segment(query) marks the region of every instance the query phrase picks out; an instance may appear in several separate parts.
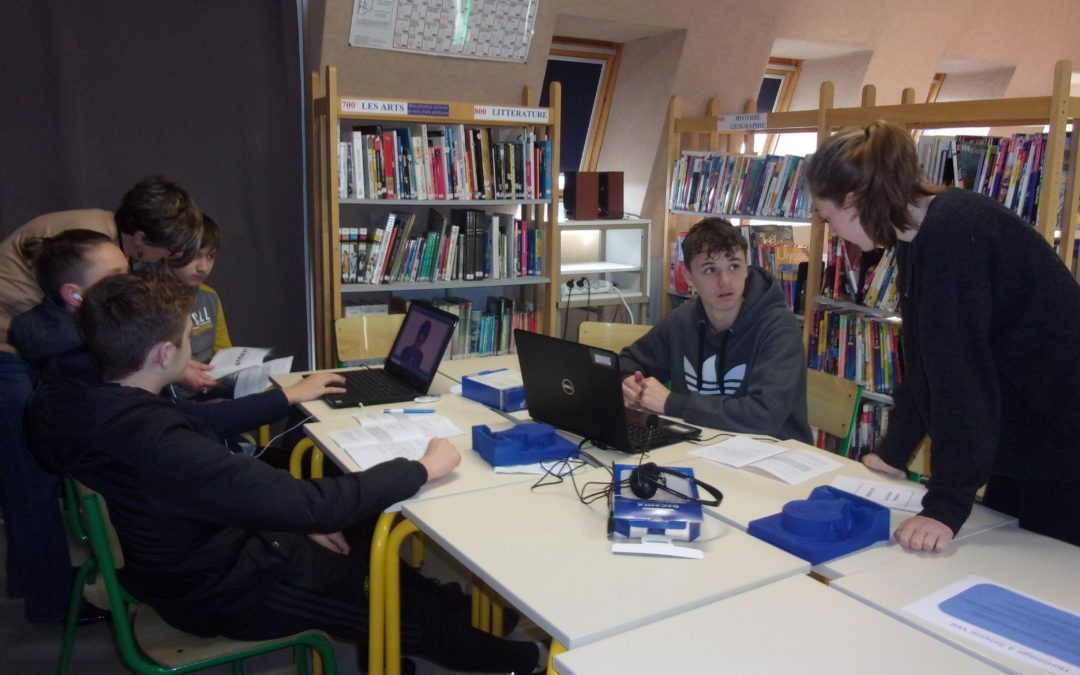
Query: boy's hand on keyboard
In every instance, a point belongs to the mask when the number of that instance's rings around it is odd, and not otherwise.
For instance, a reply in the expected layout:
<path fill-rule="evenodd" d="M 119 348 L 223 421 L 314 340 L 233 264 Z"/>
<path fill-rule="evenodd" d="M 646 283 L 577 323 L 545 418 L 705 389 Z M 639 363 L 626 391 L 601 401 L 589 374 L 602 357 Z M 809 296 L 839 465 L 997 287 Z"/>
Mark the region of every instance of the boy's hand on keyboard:
<path fill-rule="evenodd" d="M 299 382 L 283 389 L 287 399 L 290 405 L 313 400 L 327 394 L 338 394 L 346 391 L 343 385 L 345 381 L 340 374 L 325 372 L 318 372 L 304 378 Z"/>
<path fill-rule="evenodd" d="M 461 457 L 459 452 L 446 438 L 433 438 L 429 443 L 425 452 L 419 461 L 426 468 L 429 482 L 436 480 L 450 473 L 460 463 Z"/>

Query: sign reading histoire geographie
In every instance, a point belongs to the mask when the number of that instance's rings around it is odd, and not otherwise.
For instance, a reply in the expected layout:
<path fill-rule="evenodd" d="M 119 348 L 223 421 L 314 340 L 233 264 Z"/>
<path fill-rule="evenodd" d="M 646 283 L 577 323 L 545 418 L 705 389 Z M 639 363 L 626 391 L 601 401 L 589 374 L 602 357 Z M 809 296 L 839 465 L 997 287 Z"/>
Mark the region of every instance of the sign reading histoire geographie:
<path fill-rule="evenodd" d="M 763 129 L 767 128 L 768 113 L 744 113 L 746 114 L 728 115 L 722 116 L 717 118 L 717 131 L 746 131 Z"/>
<path fill-rule="evenodd" d="M 480 121 L 501 121 L 548 124 L 550 115 L 548 108 L 535 108 L 489 105 L 473 105 L 473 119 Z"/>

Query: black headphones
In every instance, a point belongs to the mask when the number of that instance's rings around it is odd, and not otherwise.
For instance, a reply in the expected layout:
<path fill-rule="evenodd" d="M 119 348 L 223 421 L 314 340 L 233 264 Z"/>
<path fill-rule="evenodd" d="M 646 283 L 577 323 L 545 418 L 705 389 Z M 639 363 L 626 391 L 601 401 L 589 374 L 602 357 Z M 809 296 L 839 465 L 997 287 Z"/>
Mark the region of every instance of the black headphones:
<path fill-rule="evenodd" d="M 691 476 L 660 466 L 653 462 L 647 462 L 633 469 L 628 479 L 629 486 L 634 495 L 640 499 L 650 499 L 655 495 L 658 489 L 685 500 L 693 501 L 705 506 L 718 506 L 724 498 L 720 490 Z M 668 487 L 665 474 L 674 476 L 687 480 L 692 484 L 711 495 L 714 499 L 704 499 L 679 492 Z"/>

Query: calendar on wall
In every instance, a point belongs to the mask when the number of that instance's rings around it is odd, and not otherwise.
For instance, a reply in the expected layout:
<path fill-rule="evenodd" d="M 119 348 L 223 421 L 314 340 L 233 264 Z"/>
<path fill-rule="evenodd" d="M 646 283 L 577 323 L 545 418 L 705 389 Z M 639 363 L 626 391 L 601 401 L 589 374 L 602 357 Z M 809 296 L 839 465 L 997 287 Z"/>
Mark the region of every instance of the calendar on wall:
<path fill-rule="evenodd" d="M 401 51 L 433 55 L 506 61 L 524 63 L 527 59 L 539 0 L 355 0 L 348 44 L 353 46 Z"/>

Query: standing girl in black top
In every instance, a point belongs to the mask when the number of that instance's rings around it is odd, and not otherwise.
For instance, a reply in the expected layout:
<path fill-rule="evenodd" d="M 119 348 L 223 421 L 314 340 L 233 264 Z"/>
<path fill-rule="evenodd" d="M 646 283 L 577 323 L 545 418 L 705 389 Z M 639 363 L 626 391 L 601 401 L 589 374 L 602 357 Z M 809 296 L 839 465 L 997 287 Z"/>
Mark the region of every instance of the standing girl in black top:
<path fill-rule="evenodd" d="M 816 211 L 835 233 L 862 249 L 896 246 L 903 324 L 903 383 L 896 392 L 894 416 L 878 454 L 865 455 L 863 462 L 872 469 L 899 476 L 925 434 L 932 438 L 931 477 L 921 513 L 903 523 L 894 535 L 904 547 L 916 550 L 943 550 L 968 517 L 978 489 L 987 484 L 983 505 L 1018 517 L 1022 527 L 1080 545 L 1080 311 L 1080 288 L 1062 261 L 1033 228 L 995 200 L 969 191 L 928 186 L 920 181 L 912 138 L 903 128 L 883 121 L 833 135 L 814 156 L 808 168 L 808 182 Z M 1058 196 L 1042 194 L 1042 208 L 1054 208 Z"/>

